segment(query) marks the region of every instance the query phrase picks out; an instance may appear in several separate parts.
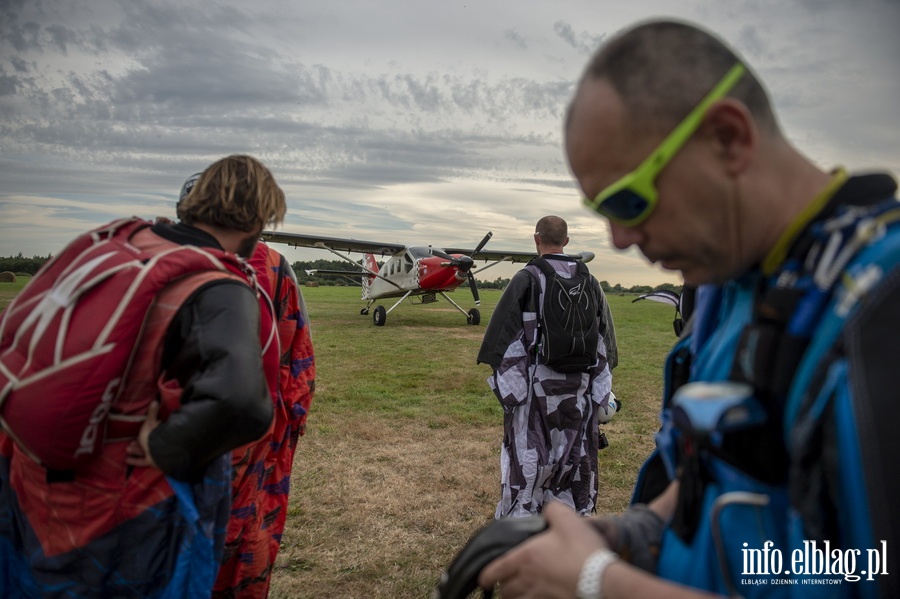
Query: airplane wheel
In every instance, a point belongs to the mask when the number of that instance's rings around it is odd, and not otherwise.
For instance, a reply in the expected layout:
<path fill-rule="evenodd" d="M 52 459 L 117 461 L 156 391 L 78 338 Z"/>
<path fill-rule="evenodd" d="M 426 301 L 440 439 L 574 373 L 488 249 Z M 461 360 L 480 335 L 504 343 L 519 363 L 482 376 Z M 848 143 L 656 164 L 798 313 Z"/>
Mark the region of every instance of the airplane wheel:
<path fill-rule="evenodd" d="M 386 309 L 382 306 L 378 305 L 375 309 L 373 315 L 373 321 L 375 326 L 384 326 L 386 319 Z"/>
<path fill-rule="evenodd" d="M 369 308 L 367 307 L 360 309 L 360 315 L 364 315 L 364 316 L 369 314 Z"/>
<path fill-rule="evenodd" d="M 468 313 L 467 321 L 469 325 L 476 325 L 480 324 L 480 313 L 478 309 L 472 308 Z"/>

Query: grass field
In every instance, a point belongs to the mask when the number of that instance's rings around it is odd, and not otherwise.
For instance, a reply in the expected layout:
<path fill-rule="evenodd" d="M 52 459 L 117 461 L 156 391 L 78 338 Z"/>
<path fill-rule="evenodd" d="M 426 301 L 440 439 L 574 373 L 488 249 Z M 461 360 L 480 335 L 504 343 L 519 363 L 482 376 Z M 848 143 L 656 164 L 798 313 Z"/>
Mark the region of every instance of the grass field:
<path fill-rule="evenodd" d="M 318 388 L 305 437 L 301 439 L 295 462 L 288 523 L 273 580 L 271 597 L 427 598 L 442 569 L 476 529 L 491 520 L 499 491 L 499 445 L 502 435 L 502 411 L 485 383 L 490 368 L 474 362 L 485 326 L 466 326 L 463 316 L 443 302 L 422 306 L 403 305 L 388 315 L 386 327 L 373 327 L 370 317 L 359 316 L 359 289 L 319 287 L 303 289 L 310 312 L 318 369 Z M 674 340 L 671 307 L 649 301 L 631 303 L 635 296 L 610 296 L 618 337 L 621 364 L 614 372 L 614 390 L 625 406 L 606 430 L 611 446 L 600 453 L 600 510 L 614 512 L 625 508 L 640 464 L 652 448 L 661 388 L 661 368 L 665 353 Z M 487 323 L 500 292 L 486 291 L 482 293 L 482 323 Z M 462 290 L 452 297 L 467 308 L 472 301 Z"/>
<path fill-rule="evenodd" d="M 29 281 L 31 277 L 17 276 L 15 282 L 0 282 L 0 311 L 2 311 L 15 296 L 25 285 Z"/>
<path fill-rule="evenodd" d="M 499 445 L 502 434 L 502 412 L 485 382 L 490 367 L 474 364 L 486 323 L 500 294 L 496 291 L 482 291 L 482 326 L 467 326 L 464 317 L 443 301 L 425 306 L 402 305 L 388 315 L 386 327 L 374 327 L 370 316 L 361 316 L 358 287 L 303 288 L 310 313 L 317 363 L 317 389 L 306 435 L 301 439 L 294 465 L 288 522 L 273 578 L 271 598 L 427 598 L 442 570 L 474 531 L 491 520 L 499 491 Z M 600 453 L 600 512 L 617 512 L 626 506 L 639 465 L 650 451 L 657 424 L 663 357 L 675 338 L 672 329 L 673 308 L 655 302 L 632 302 L 634 296 L 609 296 L 618 336 L 620 363 L 614 374 L 613 389 L 625 405 L 606 430 L 611 446 Z M 21 277 L 16 283 L 0 283 L 0 310 L 26 282 Z M 471 297 L 463 290 L 451 296 L 468 309 Z"/>

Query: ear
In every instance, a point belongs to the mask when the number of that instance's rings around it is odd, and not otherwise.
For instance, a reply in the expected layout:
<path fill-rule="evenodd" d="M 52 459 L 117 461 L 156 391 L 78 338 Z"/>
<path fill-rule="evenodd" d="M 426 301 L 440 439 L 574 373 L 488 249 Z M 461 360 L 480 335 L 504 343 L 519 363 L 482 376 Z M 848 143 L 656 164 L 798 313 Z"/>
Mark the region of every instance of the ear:
<path fill-rule="evenodd" d="M 737 175 L 743 172 L 751 163 L 755 152 L 758 150 L 760 140 L 759 133 L 754 120 L 746 106 L 741 102 L 732 98 L 725 98 L 712 105 L 706 113 L 704 126 L 715 146 L 716 152 L 730 174 Z"/>

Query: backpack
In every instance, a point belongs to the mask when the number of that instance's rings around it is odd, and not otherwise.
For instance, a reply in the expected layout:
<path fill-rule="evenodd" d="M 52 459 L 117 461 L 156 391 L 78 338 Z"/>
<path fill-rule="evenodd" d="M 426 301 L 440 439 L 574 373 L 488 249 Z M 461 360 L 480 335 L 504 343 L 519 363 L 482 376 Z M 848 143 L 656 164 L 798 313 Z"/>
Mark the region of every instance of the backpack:
<path fill-rule="evenodd" d="M 600 337 L 597 320 L 599 302 L 589 270 L 583 262 L 575 261 L 576 273 L 570 278 L 562 277 L 544 256 L 530 260 L 525 269 L 539 280 L 535 270 L 544 273 L 545 281 L 536 304 L 538 315 L 537 348 L 538 361 L 559 372 L 586 372 L 596 361 Z"/>
<path fill-rule="evenodd" d="M 123 390 L 145 327 L 145 321 L 161 291 L 193 274 L 215 272 L 253 282 L 252 272 L 237 257 L 220 250 L 177 244 L 155 237 L 151 247 L 138 247 L 131 242 L 133 237 L 152 223 L 133 217 L 116 221 L 79 236 L 43 267 L 0 316 L 0 426 L 27 455 L 51 470 L 69 470 L 94 456 L 102 446 L 106 417 Z"/>

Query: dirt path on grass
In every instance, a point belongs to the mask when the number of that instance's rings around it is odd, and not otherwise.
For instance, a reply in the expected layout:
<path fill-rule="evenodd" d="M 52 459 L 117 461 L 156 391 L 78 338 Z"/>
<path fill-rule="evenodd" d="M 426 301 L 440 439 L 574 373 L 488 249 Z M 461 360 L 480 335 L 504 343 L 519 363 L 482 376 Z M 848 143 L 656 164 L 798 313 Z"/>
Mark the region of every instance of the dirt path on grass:
<path fill-rule="evenodd" d="M 428 597 L 441 571 L 473 532 L 492 518 L 498 490 L 498 446 L 502 427 L 470 427 L 465 430 L 435 429 L 415 420 L 396 422 L 361 415 L 352 421 L 324 414 L 301 440 L 295 463 L 288 521 L 273 579 L 271 598 L 324 597 L 368 598 L 381 597 Z"/>

